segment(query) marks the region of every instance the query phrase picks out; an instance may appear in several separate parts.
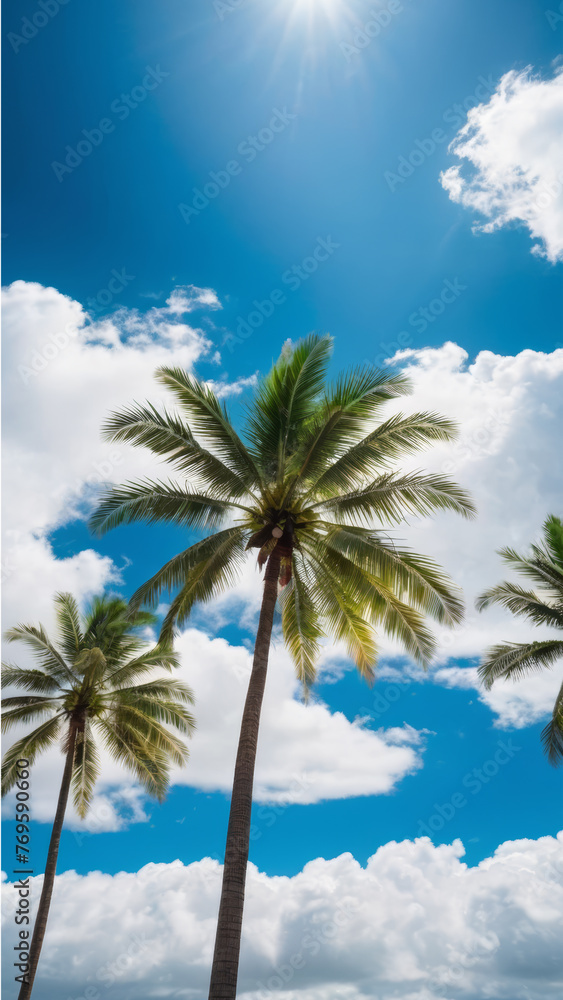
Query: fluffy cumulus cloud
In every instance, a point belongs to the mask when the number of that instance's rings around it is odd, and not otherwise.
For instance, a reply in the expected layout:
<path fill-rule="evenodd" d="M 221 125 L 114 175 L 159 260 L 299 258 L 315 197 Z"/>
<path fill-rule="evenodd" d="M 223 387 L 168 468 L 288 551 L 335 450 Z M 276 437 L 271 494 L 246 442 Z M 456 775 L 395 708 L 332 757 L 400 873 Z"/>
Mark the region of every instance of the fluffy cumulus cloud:
<path fill-rule="evenodd" d="M 384 845 L 362 868 L 349 853 L 331 860 L 313 859 L 294 877 L 268 877 L 250 865 L 238 995 L 245 1000 L 418 1000 L 531 1000 L 560 1000 L 562 983 L 563 833 L 555 837 L 507 842 L 475 868 L 466 867 L 462 842 L 434 847 L 427 838 Z M 98 1000 L 111 995 L 113 1000 L 167 998 L 202 1000 L 206 997 L 222 868 L 214 860 L 205 859 L 193 864 L 149 864 L 137 873 L 110 875 L 94 872 L 82 877 L 71 871 L 58 876 L 37 986 L 45 1000 L 69 996 Z M 3 909 L 6 955 L 3 971 L 7 996 L 13 971 L 15 889 L 5 887 Z M 41 878 L 32 881 L 32 897 L 37 898 Z"/>
<path fill-rule="evenodd" d="M 160 364 L 175 364 L 191 369 L 198 360 L 218 361 L 211 338 L 213 326 L 205 310 L 221 308 L 214 290 L 188 286 L 176 288 L 163 306 L 143 311 L 120 308 L 109 316 L 92 320 L 79 303 L 53 289 L 18 280 L 3 291 L 4 495 L 3 525 L 4 529 L 3 576 L 11 582 L 5 593 L 4 615 L 6 623 L 25 615 L 26 619 L 47 617 L 53 591 L 71 588 L 79 598 L 91 595 L 116 576 L 116 568 L 92 549 L 71 559 L 54 560 L 47 538 L 50 529 L 79 515 L 87 491 L 103 482 L 147 474 L 147 454 L 101 441 L 100 428 L 108 412 L 130 402 L 132 398 L 158 400 L 163 396 L 152 375 Z M 188 325 L 182 317 L 197 308 L 201 310 L 201 326 Z M 237 383 L 215 380 L 222 394 L 240 391 Z"/>
<path fill-rule="evenodd" d="M 481 231 L 490 232 L 509 223 L 522 223 L 534 239 L 533 252 L 554 262 L 563 258 L 563 68 L 559 67 L 551 78 L 542 79 L 529 68 L 521 72 L 511 71 L 503 76 L 490 101 L 469 111 L 467 122 L 449 148 L 464 163 L 448 168 L 441 176 L 441 182 L 451 199 L 477 212 L 487 220 L 476 225 Z"/>

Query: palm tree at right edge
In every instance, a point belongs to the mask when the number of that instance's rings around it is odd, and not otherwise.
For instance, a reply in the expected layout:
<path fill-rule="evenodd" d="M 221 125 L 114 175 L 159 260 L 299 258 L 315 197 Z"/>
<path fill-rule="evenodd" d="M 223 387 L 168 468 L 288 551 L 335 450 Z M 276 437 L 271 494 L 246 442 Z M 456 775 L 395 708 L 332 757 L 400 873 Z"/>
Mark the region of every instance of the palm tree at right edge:
<path fill-rule="evenodd" d="M 543 525 L 544 536 L 540 544 L 532 545 L 530 555 L 521 555 L 510 547 L 500 551 L 503 561 L 540 586 L 538 592 L 527 590 L 515 583 L 504 582 L 483 593 L 477 600 L 477 608 L 481 610 L 498 603 L 516 615 L 525 617 L 534 624 L 563 629 L 563 520 L 551 514 Z M 479 675 L 488 690 L 499 679 L 519 680 L 528 673 L 552 667 L 555 662 L 563 657 L 563 639 L 550 638 L 528 643 L 506 643 L 497 645 L 488 650 L 479 668 Z M 563 683 L 555 700 L 552 716 L 541 735 L 545 751 L 551 764 L 557 767 L 563 760 Z"/>

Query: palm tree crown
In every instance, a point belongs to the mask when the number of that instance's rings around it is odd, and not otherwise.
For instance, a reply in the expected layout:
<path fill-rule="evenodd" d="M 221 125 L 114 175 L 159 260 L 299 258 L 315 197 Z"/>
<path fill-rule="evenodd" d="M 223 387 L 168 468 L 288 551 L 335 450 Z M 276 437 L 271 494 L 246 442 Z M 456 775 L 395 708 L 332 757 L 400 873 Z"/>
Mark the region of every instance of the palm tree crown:
<path fill-rule="evenodd" d="M 498 603 L 516 615 L 525 617 L 535 625 L 563 629 L 563 521 L 552 514 L 546 520 L 543 527 L 544 536 L 541 543 L 531 546 L 529 555 L 521 555 L 510 547 L 499 551 L 505 563 L 539 586 L 537 591 L 527 590 L 515 583 L 504 582 L 483 593 L 477 600 L 477 608 L 481 610 Z M 479 674 L 486 688 L 490 688 L 497 679 L 517 680 L 529 673 L 550 667 L 563 656 L 563 639 L 550 638 L 529 643 L 506 643 L 497 645 L 488 650 L 479 668 Z M 542 741 L 550 762 L 557 767 L 563 760 L 563 684 L 556 699 L 551 719 L 542 732 Z"/>
<path fill-rule="evenodd" d="M 183 482 L 138 481 L 107 490 L 90 524 L 98 533 L 133 521 L 165 521 L 191 529 L 213 531 L 171 560 L 133 595 L 132 607 L 155 603 L 162 590 L 177 591 L 164 621 L 161 638 L 169 640 L 175 624 L 183 625 L 196 602 L 209 600 L 235 581 L 249 547 L 257 549 L 260 568 L 275 548 L 281 561 L 280 577 L 283 633 L 302 682 L 312 683 L 322 638 L 328 634 L 344 642 L 362 674 L 371 680 L 376 659 L 376 625 L 399 639 L 412 657 L 425 664 L 435 648 L 423 615 L 430 614 L 440 623 L 455 624 L 463 616 L 460 598 L 442 572 L 430 560 L 394 545 L 381 530 L 399 523 L 406 514 L 422 515 L 448 509 L 470 517 L 474 507 L 464 491 L 443 476 L 419 473 L 401 474 L 393 468 L 400 458 L 433 442 L 450 440 L 456 431 L 451 421 L 430 412 L 380 419 L 384 403 L 411 390 L 404 375 L 363 366 L 327 384 L 327 371 L 332 349 L 331 337 L 313 335 L 293 346 L 287 345 L 268 376 L 262 380 L 247 411 L 243 437 L 236 432 L 225 407 L 209 387 L 180 368 L 159 368 L 156 379 L 171 391 L 180 412 L 160 411 L 150 404 L 132 406 L 108 419 L 104 432 L 109 439 L 143 445 L 175 466 Z"/>
<path fill-rule="evenodd" d="M 96 597 L 85 617 L 80 614 L 76 601 L 70 594 L 60 594 L 54 599 L 58 629 L 57 643 L 53 643 L 42 626 L 20 625 L 6 632 L 7 641 L 22 641 L 33 653 L 38 665 L 32 669 L 5 663 L 2 672 L 2 686 L 17 686 L 31 693 L 3 699 L 2 731 L 20 724 L 42 720 L 37 728 L 16 742 L 3 757 L 2 795 L 12 789 L 17 777 L 17 761 L 24 757 L 32 765 L 39 754 L 61 740 L 66 751 L 71 737 L 75 743 L 71 786 L 76 810 L 81 817 L 86 815 L 100 767 L 98 743 L 132 772 L 146 791 L 162 800 L 167 787 L 170 764 L 184 765 L 189 751 L 171 727 L 186 735 L 193 729 L 193 719 L 185 706 L 193 701 L 190 691 L 178 679 L 150 677 L 158 667 L 169 671 L 178 664 L 176 655 L 161 644 L 147 650 L 146 627 L 155 624 L 155 615 L 138 609 L 132 616 L 123 600 L 113 597 Z"/>

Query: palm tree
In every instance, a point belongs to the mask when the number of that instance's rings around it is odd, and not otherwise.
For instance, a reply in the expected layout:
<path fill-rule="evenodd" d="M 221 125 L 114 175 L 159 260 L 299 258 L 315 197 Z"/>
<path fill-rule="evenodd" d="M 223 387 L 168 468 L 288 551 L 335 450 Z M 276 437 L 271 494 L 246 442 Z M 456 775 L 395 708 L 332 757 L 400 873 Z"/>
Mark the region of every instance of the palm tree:
<path fill-rule="evenodd" d="M 188 757 L 187 746 L 169 727 L 188 735 L 195 725 L 185 706 L 193 701 L 190 690 L 178 680 L 153 676 L 156 668 L 170 670 L 178 664 L 176 655 L 163 644 L 147 649 L 146 628 L 156 623 L 156 617 L 147 611 L 129 612 L 126 602 L 116 597 L 96 597 L 83 617 L 72 595 L 63 592 L 54 598 L 59 641 L 53 644 L 42 626 L 19 625 L 5 633 L 9 642 L 20 641 L 30 648 L 39 666 L 29 669 L 6 663 L 2 670 L 2 685 L 16 686 L 32 693 L 3 699 L 2 731 L 32 720 L 43 720 L 32 732 L 17 741 L 6 753 L 2 765 L 2 796 L 16 784 L 23 759 L 32 765 L 40 754 L 60 741 L 66 759 L 49 847 L 42 890 L 29 952 L 29 964 L 21 985 L 19 1000 L 30 997 L 44 937 L 55 877 L 61 832 L 70 790 L 78 816 L 85 818 L 100 770 L 99 745 L 133 773 L 145 791 L 162 801 L 168 785 L 170 764 L 183 765 Z"/>
<path fill-rule="evenodd" d="M 313 335 L 293 346 L 286 344 L 280 358 L 260 384 L 246 414 L 245 434 L 238 435 L 225 408 L 207 385 L 179 368 L 161 367 L 155 376 L 174 396 L 180 412 L 158 411 L 152 404 L 136 405 L 111 416 L 105 427 L 105 437 L 148 447 L 156 456 L 170 460 L 183 482 L 140 481 L 107 490 L 90 524 L 99 533 L 124 523 L 165 521 L 188 529 L 213 531 L 173 558 L 134 594 L 131 606 L 156 602 L 162 590 L 177 591 L 164 618 L 161 637 L 168 641 L 175 626 L 184 624 L 196 602 L 208 601 L 235 582 L 248 548 L 257 550 L 258 568 L 265 567 L 263 594 L 250 681 L 241 725 L 228 826 L 222 890 L 210 990 L 210 1000 L 232 1000 L 236 992 L 257 739 L 276 601 L 280 592 L 283 634 L 302 684 L 312 685 L 322 640 L 327 634 L 344 643 L 362 675 L 371 682 L 377 654 L 376 626 L 398 639 L 412 656 L 423 664 L 430 659 L 435 644 L 423 618 L 426 612 L 442 623 L 455 624 L 462 618 L 461 600 L 437 566 L 426 558 L 397 547 L 376 525 L 400 524 L 406 513 L 421 515 L 448 509 L 469 516 L 474 510 L 465 492 L 442 476 L 393 471 L 397 459 L 432 442 L 450 440 L 455 430 L 451 422 L 430 412 L 379 420 L 384 403 L 411 390 L 404 375 L 363 366 L 328 384 L 327 371 L 332 351 L 331 337 Z"/>
<path fill-rule="evenodd" d="M 544 625 L 563 630 L 563 521 L 551 514 L 543 525 L 543 538 L 540 544 L 532 545 L 530 555 L 521 555 L 510 547 L 499 551 L 504 562 L 538 585 L 539 591 L 526 590 L 515 583 L 504 582 L 483 593 L 477 600 L 477 609 L 482 610 L 493 604 L 499 604 L 517 615 L 525 617 L 535 625 Z M 497 679 L 511 679 L 515 681 L 534 671 L 549 668 L 563 656 L 563 639 L 552 638 L 528 643 L 506 643 L 497 645 L 488 650 L 479 668 L 479 675 L 488 690 Z M 541 739 L 550 763 L 556 767 L 563 761 L 563 684 L 556 698 L 551 719 L 542 731 Z"/>

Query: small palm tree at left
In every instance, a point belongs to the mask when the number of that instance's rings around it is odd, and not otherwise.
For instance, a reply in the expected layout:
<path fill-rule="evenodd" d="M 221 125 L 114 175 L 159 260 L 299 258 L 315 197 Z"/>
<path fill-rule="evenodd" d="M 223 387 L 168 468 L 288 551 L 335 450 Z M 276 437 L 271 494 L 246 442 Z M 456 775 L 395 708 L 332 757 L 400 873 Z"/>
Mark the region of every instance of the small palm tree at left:
<path fill-rule="evenodd" d="M 81 615 L 74 597 L 66 593 L 55 596 L 55 610 L 58 629 L 57 642 L 51 642 L 43 626 L 19 625 L 5 633 L 8 642 L 21 641 L 32 651 L 38 666 L 30 669 L 6 663 L 2 669 L 2 686 L 16 686 L 30 693 L 3 699 L 2 730 L 41 719 L 39 726 L 11 746 L 2 762 L 2 796 L 17 782 L 19 760 L 27 760 L 31 766 L 42 752 L 59 743 L 66 759 L 48 852 L 44 880 L 29 952 L 28 969 L 21 986 L 19 1000 L 30 997 L 45 933 L 56 869 L 62 827 L 70 791 L 79 817 L 86 817 L 100 770 L 100 748 L 131 771 L 146 792 L 162 801 L 167 789 L 171 764 L 184 765 L 188 755 L 187 746 L 176 732 L 189 736 L 195 724 L 186 706 L 194 702 L 190 690 L 178 680 L 154 675 L 158 668 L 170 671 L 179 664 L 171 647 L 159 644 L 148 649 L 146 629 L 157 621 L 153 614 L 140 610 L 131 613 L 122 599 L 105 596 L 95 598 L 85 615 Z"/>

